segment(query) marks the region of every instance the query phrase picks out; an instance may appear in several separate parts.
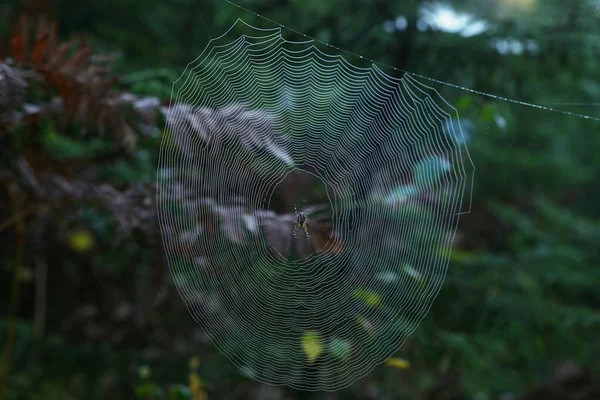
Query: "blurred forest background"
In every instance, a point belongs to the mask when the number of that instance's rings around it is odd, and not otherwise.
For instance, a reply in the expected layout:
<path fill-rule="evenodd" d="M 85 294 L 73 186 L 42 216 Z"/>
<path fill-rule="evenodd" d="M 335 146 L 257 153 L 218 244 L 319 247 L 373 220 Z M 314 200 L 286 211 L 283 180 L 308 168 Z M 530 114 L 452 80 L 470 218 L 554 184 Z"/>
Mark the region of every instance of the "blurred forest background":
<path fill-rule="evenodd" d="M 156 161 L 173 82 L 211 39 L 225 32 L 238 17 L 255 26 L 274 26 L 221 0 L 99 0 L 84 3 L 73 0 L 4 1 L 0 5 L 0 280 L 0 399 L 387 399 L 476 400 L 600 399 L 600 122 L 505 101 L 424 80 L 458 109 L 476 170 L 472 213 L 461 218 L 447 279 L 429 314 L 394 358 L 348 388 L 336 393 L 304 393 L 254 382 L 239 371 L 211 345 L 182 302 L 164 262 L 154 202 Z M 240 0 L 240 5 L 318 39 L 399 68 L 483 92 L 600 118 L 600 3 L 596 0 L 466 0 L 444 3 L 417 1 Z"/>

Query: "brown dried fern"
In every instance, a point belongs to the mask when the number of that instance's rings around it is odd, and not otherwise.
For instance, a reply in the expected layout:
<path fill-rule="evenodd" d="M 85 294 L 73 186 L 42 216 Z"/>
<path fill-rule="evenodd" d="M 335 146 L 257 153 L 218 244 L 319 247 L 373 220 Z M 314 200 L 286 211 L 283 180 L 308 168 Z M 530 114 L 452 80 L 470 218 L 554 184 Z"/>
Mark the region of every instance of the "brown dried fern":
<path fill-rule="evenodd" d="M 112 98 L 111 89 L 118 80 L 108 74 L 112 69 L 113 57 L 99 57 L 93 54 L 93 50 L 83 35 L 61 44 L 58 37 L 57 22 L 49 21 L 42 17 L 36 18 L 26 15 L 21 15 L 16 22 L 10 42 L 11 59 L 18 68 L 32 70 L 41 76 L 48 87 L 56 92 L 62 101 L 67 124 L 77 123 L 81 126 L 82 132 L 86 132 L 95 127 L 100 127 L 104 130 L 112 130 L 118 140 L 125 130 L 123 111 L 123 107 L 116 107 Z M 6 57 L 2 61 L 6 62 L 10 59 Z"/>

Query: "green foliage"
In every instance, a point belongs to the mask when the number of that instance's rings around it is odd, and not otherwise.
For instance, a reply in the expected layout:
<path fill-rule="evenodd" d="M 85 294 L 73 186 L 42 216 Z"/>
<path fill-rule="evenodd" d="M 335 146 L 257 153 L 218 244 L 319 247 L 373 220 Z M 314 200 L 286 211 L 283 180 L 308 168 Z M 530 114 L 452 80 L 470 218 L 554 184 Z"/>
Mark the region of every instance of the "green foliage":
<path fill-rule="evenodd" d="M 472 254 L 461 262 L 456 261 L 448 283 L 434 309 L 434 314 L 443 321 L 452 321 L 455 331 L 442 330 L 434 336 L 438 340 L 434 351 L 447 352 L 461 369 L 470 371 L 470 390 L 500 392 L 510 387 L 521 387 L 544 376 L 549 365 L 574 357 L 597 370 L 600 366 L 593 357 L 600 349 L 595 339 L 600 333 L 600 315 L 594 307 L 600 300 L 596 286 L 600 276 L 592 261 L 598 257 L 600 223 L 574 214 L 542 197 L 534 200 L 535 209 L 528 212 L 518 211 L 512 205 L 495 203 L 492 207 L 499 220 L 513 228 L 510 252 L 496 255 L 484 254 Z M 455 307 L 449 302 L 460 295 L 460 304 Z M 476 313 L 482 301 L 484 313 Z M 577 334 L 577 340 L 568 339 Z"/>
<path fill-rule="evenodd" d="M 77 139 L 68 137 L 56 131 L 53 125 L 50 123 L 42 127 L 43 131 L 41 135 L 41 145 L 44 151 L 57 161 L 79 161 L 92 159 L 111 150 L 113 146 L 105 140 L 98 138 L 94 138 L 84 141 Z"/>
<path fill-rule="evenodd" d="M 424 80 L 457 108 L 471 155 L 477 168 L 472 213 L 461 216 L 445 284 L 427 317 L 401 350 L 414 374 L 406 385 L 398 379 L 408 372 L 395 369 L 382 376 L 377 368 L 372 377 L 387 399 L 416 398 L 437 385 L 439 374 L 458 369 L 467 398 L 488 398 L 508 392 L 519 393 L 548 376 L 552 367 L 568 359 L 600 370 L 600 293 L 598 289 L 600 249 L 600 139 L 598 123 L 483 96 Z M 421 32 L 416 29 L 417 1 L 357 2 L 351 7 L 336 1 L 308 0 L 300 2 L 258 1 L 242 5 L 294 29 L 340 47 L 404 69 L 475 89 L 537 104 L 598 116 L 597 106 L 557 105 L 553 103 L 597 103 L 600 95 L 599 27 L 595 13 L 578 2 L 541 1 L 533 2 L 498 1 L 488 7 L 471 0 L 454 2 L 455 7 L 494 22 L 494 30 L 472 38 L 436 31 Z M 92 204 L 59 213 L 66 220 L 73 217 L 94 234 L 96 244 L 89 257 L 71 258 L 52 246 L 56 258 L 49 271 L 49 334 L 42 341 L 34 338 L 31 322 L 18 321 L 8 399 L 82 399 L 118 398 L 194 399 L 187 377 L 186 358 L 165 350 L 159 363 L 142 355 L 140 343 L 128 343 L 122 348 L 87 343 L 60 334 L 63 322 L 94 288 L 79 287 L 72 293 L 66 277 L 90 274 L 96 279 L 117 282 L 117 287 L 98 294 L 98 303 L 140 288 L 135 284 L 148 279 L 160 245 L 137 238 L 114 244 L 119 223 L 110 212 Z M 129 1 L 103 0 L 82 4 L 73 0 L 61 0 L 56 10 L 66 37 L 84 30 L 100 48 L 119 51 L 124 55 L 118 65 L 128 91 L 167 99 L 182 68 L 199 55 L 210 38 L 222 34 L 239 16 L 252 25 L 273 26 L 222 1 Z M 28 149 L 38 149 L 58 163 L 98 167 L 98 180 L 119 186 L 154 182 L 159 138 L 141 136 L 135 151 L 107 161 L 102 158 L 114 151 L 114 141 L 109 132 L 104 137 L 75 135 L 69 130 L 58 130 L 52 121 L 44 121 L 36 130 L 22 127 L 6 135 L 0 132 L 2 166 L 8 168 L 9 160 Z M 436 186 L 448 170 L 448 161 L 436 157 L 424 160 L 413 172 L 414 185 L 401 184 L 384 197 L 382 204 L 405 204 L 397 218 L 425 225 L 433 219 L 410 201 L 427 187 Z M 200 374 L 220 389 L 215 398 L 231 398 L 233 389 L 248 383 L 218 352 L 208 345 L 202 351 L 214 361 Z M 355 348 L 344 338 L 325 338 L 318 332 L 299 344 L 297 351 L 315 360 L 327 353 L 344 363 Z M 536 40 L 539 54 L 502 55 L 489 46 L 497 38 Z M 385 311 L 385 300 L 366 287 L 356 294 L 358 300 Z M 408 17 L 411 28 L 387 34 L 382 24 L 401 15 Z M 192 331 L 169 312 L 153 316 L 179 333 Z M 433 253 L 447 251 L 447 244 L 431 243 L 417 232 L 407 243 L 435 248 Z M 35 287 L 24 286 L 21 312 L 30 317 Z M 6 252 L 13 251 L 12 227 L 2 232 Z M 276 273 L 270 265 L 256 265 L 255 272 L 264 278 Z M 46 100 L 49 95 L 33 87 L 27 101 Z M 339 101 L 343 88 L 329 94 L 342 113 L 348 105 Z M 399 275 L 384 274 L 377 279 L 386 284 L 398 284 Z M 408 263 L 403 269 L 409 279 L 422 278 Z M 355 387 L 342 393 L 341 398 L 360 398 Z M 263 154 L 263 159 L 251 158 L 257 169 L 274 154 Z M 0 345 L 6 341 L 6 321 L 0 323 Z M 190 280 L 184 273 L 174 273 L 170 280 Z M 8 35 L 8 24 L 0 24 L 0 35 Z M 231 343 L 231 349 L 244 350 L 244 343 Z M 139 366 L 146 366 L 151 373 L 140 376 Z M 66 292 L 70 303 L 55 301 Z M 298 38 L 295 33 L 284 30 L 285 38 Z M 137 273 L 128 274 L 132 264 L 139 265 Z M 358 321 L 368 331 L 368 319 Z M 360 62 L 354 55 L 345 55 L 352 62 Z M 3 5 L 0 14 L 13 10 Z M 399 328 L 410 323 L 408 315 Z M 122 323 L 134 327 L 133 319 Z M 182 305 L 184 319 L 190 319 Z M 143 330 L 136 337 L 145 338 Z"/>
<path fill-rule="evenodd" d="M 179 77 L 175 71 L 167 68 L 159 68 L 157 69 L 143 70 L 130 73 L 123 78 L 123 83 L 129 86 L 131 91 L 139 94 L 156 96 L 160 98 L 168 98 L 171 96 L 173 84 Z"/>

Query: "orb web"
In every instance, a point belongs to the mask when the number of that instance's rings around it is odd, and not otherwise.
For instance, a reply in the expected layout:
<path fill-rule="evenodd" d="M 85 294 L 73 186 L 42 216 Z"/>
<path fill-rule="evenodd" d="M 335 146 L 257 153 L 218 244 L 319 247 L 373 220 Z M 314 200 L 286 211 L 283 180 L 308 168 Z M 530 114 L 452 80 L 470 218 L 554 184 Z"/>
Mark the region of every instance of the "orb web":
<path fill-rule="evenodd" d="M 460 213 L 468 210 L 473 169 L 461 131 L 457 112 L 438 93 L 407 74 L 400 78 L 391 77 L 374 65 L 368 68 L 355 66 L 339 55 L 325 53 L 312 41 L 296 42 L 284 39 L 280 29 L 257 29 L 239 20 L 225 35 L 213 40 L 175 83 L 159 158 L 157 198 L 160 224 L 168 263 L 175 283 L 191 314 L 221 352 L 250 377 L 263 382 L 306 390 L 334 390 L 346 387 L 395 353 L 426 315 L 443 282 Z M 306 225 L 298 224 L 299 212 L 306 216 Z"/>

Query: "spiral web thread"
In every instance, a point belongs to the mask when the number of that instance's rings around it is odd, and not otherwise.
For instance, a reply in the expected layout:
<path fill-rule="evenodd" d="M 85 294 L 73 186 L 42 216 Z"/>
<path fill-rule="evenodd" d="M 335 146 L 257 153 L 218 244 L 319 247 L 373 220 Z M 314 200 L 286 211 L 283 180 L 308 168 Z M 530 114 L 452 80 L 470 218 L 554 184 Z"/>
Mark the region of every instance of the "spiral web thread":
<path fill-rule="evenodd" d="M 395 353 L 426 315 L 443 282 L 460 213 L 469 211 L 473 169 L 456 112 L 438 93 L 407 74 L 399 80 L 376 67 L 358 68 L 339 55 L 324 54 L 313 41 L 295 42 L 284 39 L 280 29 L 258 29 L 238 20 L 227 33 L 213 40 L 174 85 L 166 132 L 161 145 L 158 176 L 159 218 L 169 265 L 178 289 L 192 315 L 219 349 L 249 376 L 263 382 L 306 390 L 336 390 L 349 385 Z M 294 174 L 308 175 L 325 188 L 325 208 L 331 221 L 325 238 L 292 236 L 296 214 L 270 210 L 272 192 Z M 320 224 L 316 206 L 302 203 L 308 193 L 286 189 L 299 210 L 308 209 L 308 226 Z"/>

